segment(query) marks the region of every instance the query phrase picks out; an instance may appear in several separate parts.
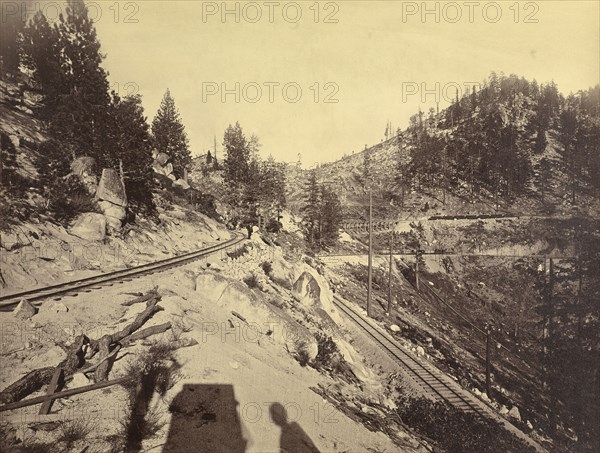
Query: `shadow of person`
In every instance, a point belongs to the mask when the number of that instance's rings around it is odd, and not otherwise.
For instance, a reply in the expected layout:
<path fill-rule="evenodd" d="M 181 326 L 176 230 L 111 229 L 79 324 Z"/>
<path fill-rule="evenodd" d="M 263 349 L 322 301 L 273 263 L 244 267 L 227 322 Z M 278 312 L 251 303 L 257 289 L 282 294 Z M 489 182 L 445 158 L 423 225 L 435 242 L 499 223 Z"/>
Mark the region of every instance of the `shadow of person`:
<path fill-rule="evenodd" d="M 215 453 L 245 453 L 247 442 L 243 435 L 242 425 L 237 412 L 238 403 L 235 398 L 233 386 L 226 384 L 186 384 L 173 400 L 168 409 L 172 413 L 167 440 L 163 447 L 163 453 L 188 453 L 192 452 Z"/>
<path fill-rule="evenodd" d="M 303 430 L 298 423 L 294 422 L 289 423 L 287 419 L 288 415 L 286 409 L 279 403 L 273 403 L 270 407 L 270 413 L 272 421 L 281 428 L 280 445 L 280 453 L 320 453 L 318 449 L 307 434 Z"/>

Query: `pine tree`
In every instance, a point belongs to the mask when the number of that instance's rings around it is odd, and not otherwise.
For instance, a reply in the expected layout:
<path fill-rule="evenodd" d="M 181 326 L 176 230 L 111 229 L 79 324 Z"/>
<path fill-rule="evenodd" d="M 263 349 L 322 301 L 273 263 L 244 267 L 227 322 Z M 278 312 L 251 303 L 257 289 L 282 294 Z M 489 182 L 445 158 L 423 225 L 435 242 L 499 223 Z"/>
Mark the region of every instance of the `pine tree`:
<path fill-rule="evenodd" d="M 184 170 L 191 164 L 191 155 L 188 144 L 188 138 L 173 98 L 168 89 L 163 98 L 159 109 L 152 123 L 152 132 L 154 139 L 154 144 L 157 150 L 170 156 L 174 171 L 175 177 L 182 178 L 184 175 Z"/>
<path fill-rule="evenodd" d="M 18 73 L 20 61 L 19 42 L 21 34 L 25 23 L 24 19 L 25 15 L 21 9 L 25 7 L 26 3 L 10 2 L 6 2 L 6 11 L 4 4 L 2 7 L 2 12 L 0 32 L 0 75 L 9 74 L 14 74 Z M 17 10 L 14 14 L 7 10 L 13 6 L 17 6 Z"/>
<path fill-rule="evenodd" d="M 62 95 L 66 96 L 70 91 L 66 74 L 63 69 L 63 58 L 59 28 L 51 26 L 41 11 L 34 15 L 32 19 L 27 25 L 23 33 L 22 52 L 23 65 L 30 71 L 34 82 L 41 91 L 43 98 L 43 107 L 40 111 L 44 120 L 50 119 L 54 114 Z"/>
<path fill-rule="evenodd" d="M 238 187 L 244 183 L 248 174 L 250 161 L 250 150 L 247 140 L 238 121 L 234 126 L 229 125 L 225 132 L 223 144 L 226 154 L 224 163 L 225 169 L 225 180 L 233 186 Z"/>
<path fill-rule="evenodd" d="M 342 219 L 342 209 L 340 201 L 336 193 L 325 187 L 322 189 L 321 214 L 320 216 L 322 225 L 321 228 L 320 243 L 321 247 L 330 247 L 336 244 L 339 237 L 339 231 Z"/>
<path fill-rule="evenodd" d="M 154 207 L 152 195 L 153 184 L 152 155 L 152 143 L 148 125 L 144 114 L 140 95 L 129 96 L 121 99 L 115 93 L 112 106 L 113 114 L 112 137 L 115 148 L 113 151 L 123 168 L 125 186 L 128 198 L 131 204 L 139 210 L 153 213 Z"/>
<path fill-rule="evenodd" d="M 114 156 L 106 153 L 105 139 L 110 133 L 109 126 L 110 102 L 107 75 L 101 64 L 104 57 L 100 51 L 100 45 L 93 22 L 88 15 L 87 9 L 82 0 L 70 0 L 65 15 L 60 15 L 57 28 L 61 50 L 61 65 L 65 81 L 61 86 L 60 100 L 50 122 L 50 134 L 62 142 L 73 157 L 89 155 L 95 158 L 100 168 L 117 165 Z"/>
<path fill-rule="evenodd" d="M 305 205 L 302 209 L 303 215 L 303 220 L 306 240 L 311 248 L 316 249 L 320 241 L 321 215 L 321 191 L 317 182 L 316 173 L 312 171 L 306 188 Z"/>

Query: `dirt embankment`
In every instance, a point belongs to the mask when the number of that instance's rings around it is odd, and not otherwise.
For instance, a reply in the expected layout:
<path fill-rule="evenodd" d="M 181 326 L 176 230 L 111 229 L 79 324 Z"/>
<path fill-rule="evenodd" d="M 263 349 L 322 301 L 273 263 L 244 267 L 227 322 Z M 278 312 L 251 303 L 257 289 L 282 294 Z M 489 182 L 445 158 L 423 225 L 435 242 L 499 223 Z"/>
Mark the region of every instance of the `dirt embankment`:
<path fill-rule="evenodd" d="M 149 395 L 142 418 L 147 429 L 140 445 L 145 450 L 201 451 L 215 447 L 216 451 L 274 452 L 297 444 L 323 451 L 424 451 L 418 440 L 397 426 L 392 431 L 383 427 L 391 408 L 386 409 L 386 376 L 371 371 L 345 332 L 345 322 L 333 309 L 328 281 L 301 258 L 289 262 L 279 247 L 267 245 L 258 237 L 234 253 L 218 254 L 182 267 L 92 292 L 45 305 L 29 319 L 18 319 L 11 313 L 1 313 L 2 336 L 0 388 L 4 387 L 35 368 L 58 364 L 64 357 L 63 346 L 82 333 L 93 339 L 128 326 L 142 309 L 139 305 L 128 306 L 122 304 L 157 284 L 162 308 L 143 327 L 172 323 L 169 330 L 119 350 L 108 379 L 127 377 L 143 358 L 156 353 L 157 344 L 178 345 L 171 355 L 159 361 L 169 369 L 168 379 Z M 132 427 L 131 389 L 126 386 L 114 386 L 55 401 L 49 416 L 36 416 L 39 406 L 2 413 L 3 442 L 15 451 L 52 445 L 67 451 L 113 451 L 128 438 L 127 427 Z M 320 394 L 341 395 L 351 404 L 339 408 L 323 398 Z M 178 243 L 182 249 L 203 241 L 204 235 Z M 92 376 L 80 376 L 68 388 L 89 384 Z M 185 236 L 185 231 L 173 229 L 168 234 Z M 382 428 L 373 430 L 374 423 L 380 423 Z M 29 397 L 43 394 L 43 389 Z"/>

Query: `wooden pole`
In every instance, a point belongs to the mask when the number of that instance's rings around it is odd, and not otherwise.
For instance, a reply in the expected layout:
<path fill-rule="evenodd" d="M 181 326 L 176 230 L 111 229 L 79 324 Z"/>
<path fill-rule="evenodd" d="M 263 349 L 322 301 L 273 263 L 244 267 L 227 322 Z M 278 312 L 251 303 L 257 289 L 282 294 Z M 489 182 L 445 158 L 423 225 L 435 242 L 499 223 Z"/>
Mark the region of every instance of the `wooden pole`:
<path fill-rule="evenodd" d="M 415 254 L 416 263 L 415 264 L 415 273 L 416 289 L 418 290 L 420 289 L 419 276 L 419 255 L 418 250 Z"/>
<path fill-rule="evenodd" d="M 370 313 L 372 286 L 372 266 L 373 244 L 373 238 L 372 234 L 373 230 L 372 217 L 372 189 L 370 186 L 369 191 L 369 220 L 368 224 L 369 238 L 368 268 L 368 278 L 367 301 L 367 316 L 370 317 Z"/>
<path fill-rule="evenodd" d="M 0 406 L 0 412 L 16 409 L 42 403 L 46 401 L 71 396 L 82 393 L 107 387 L 118 384 L 124 383 L 131 379 L 131 377 L 124 377 L 109 381 L 104 381 L 93 384 L 56 393 L 49 395 L 45 395 Z"/>
<path fill-rule="evenodd" d="M 489 398 L 492 399 L 491 392 L 491 345 L 492 341 L 489 326 L 486 329 L 486 392 Z"/>
<path fill-rule="evenodd" d="M 393 253 L 394 231 L 392 231 L 390 238 L 390 244 L 389 261 L 388 284 L 388 305 L 387 310 L 388 314 L 391 314 L 392 294 L 392 279 Z"/>

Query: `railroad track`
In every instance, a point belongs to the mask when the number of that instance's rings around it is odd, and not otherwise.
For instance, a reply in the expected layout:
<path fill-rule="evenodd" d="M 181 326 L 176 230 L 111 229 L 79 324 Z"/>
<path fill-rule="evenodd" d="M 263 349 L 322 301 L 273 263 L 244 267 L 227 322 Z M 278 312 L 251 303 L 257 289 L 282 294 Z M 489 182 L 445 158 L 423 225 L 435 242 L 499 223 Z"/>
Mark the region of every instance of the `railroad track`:
<path fill-rule="evenodd" d="M 222 243 L 216 244 L 203 249 L 169 258 L 129 268 L 101 274 L 94 276 L 21 292 L 0 296 L 0 311 L 8 311 L 14 306 L 18 304 L 20 300 L 24 298 L 35 304 L 40 304 L 42 300 L 52 298 L 59 298 L 66 295 L 75 295 L 81 292 L 89 292 L 104 286 L 110 286 L 137 278 L 183 265 L 198 259 L 235 246 L 244 241 L 245 235 L 237 234 L 234 238 Z"/>
<path fill-rule="evenodd" d="M 465 412 L 475 414 L 488 421 L 499 423 L 540 452 L 545 452 L 546 450 L 509 422 L 495 413 L 493 408 L 478 400 L 462 388 L 453 380 L 430 364 L 424 363 L 407 352 L 396 342 L 366 319 L 339 296 L 334 295 L 334 305 L 349 318 L 397 363 L 401 366 L 412 379 L 422 388 L 423 392 L 436 400 L 442 400 Z"/>

